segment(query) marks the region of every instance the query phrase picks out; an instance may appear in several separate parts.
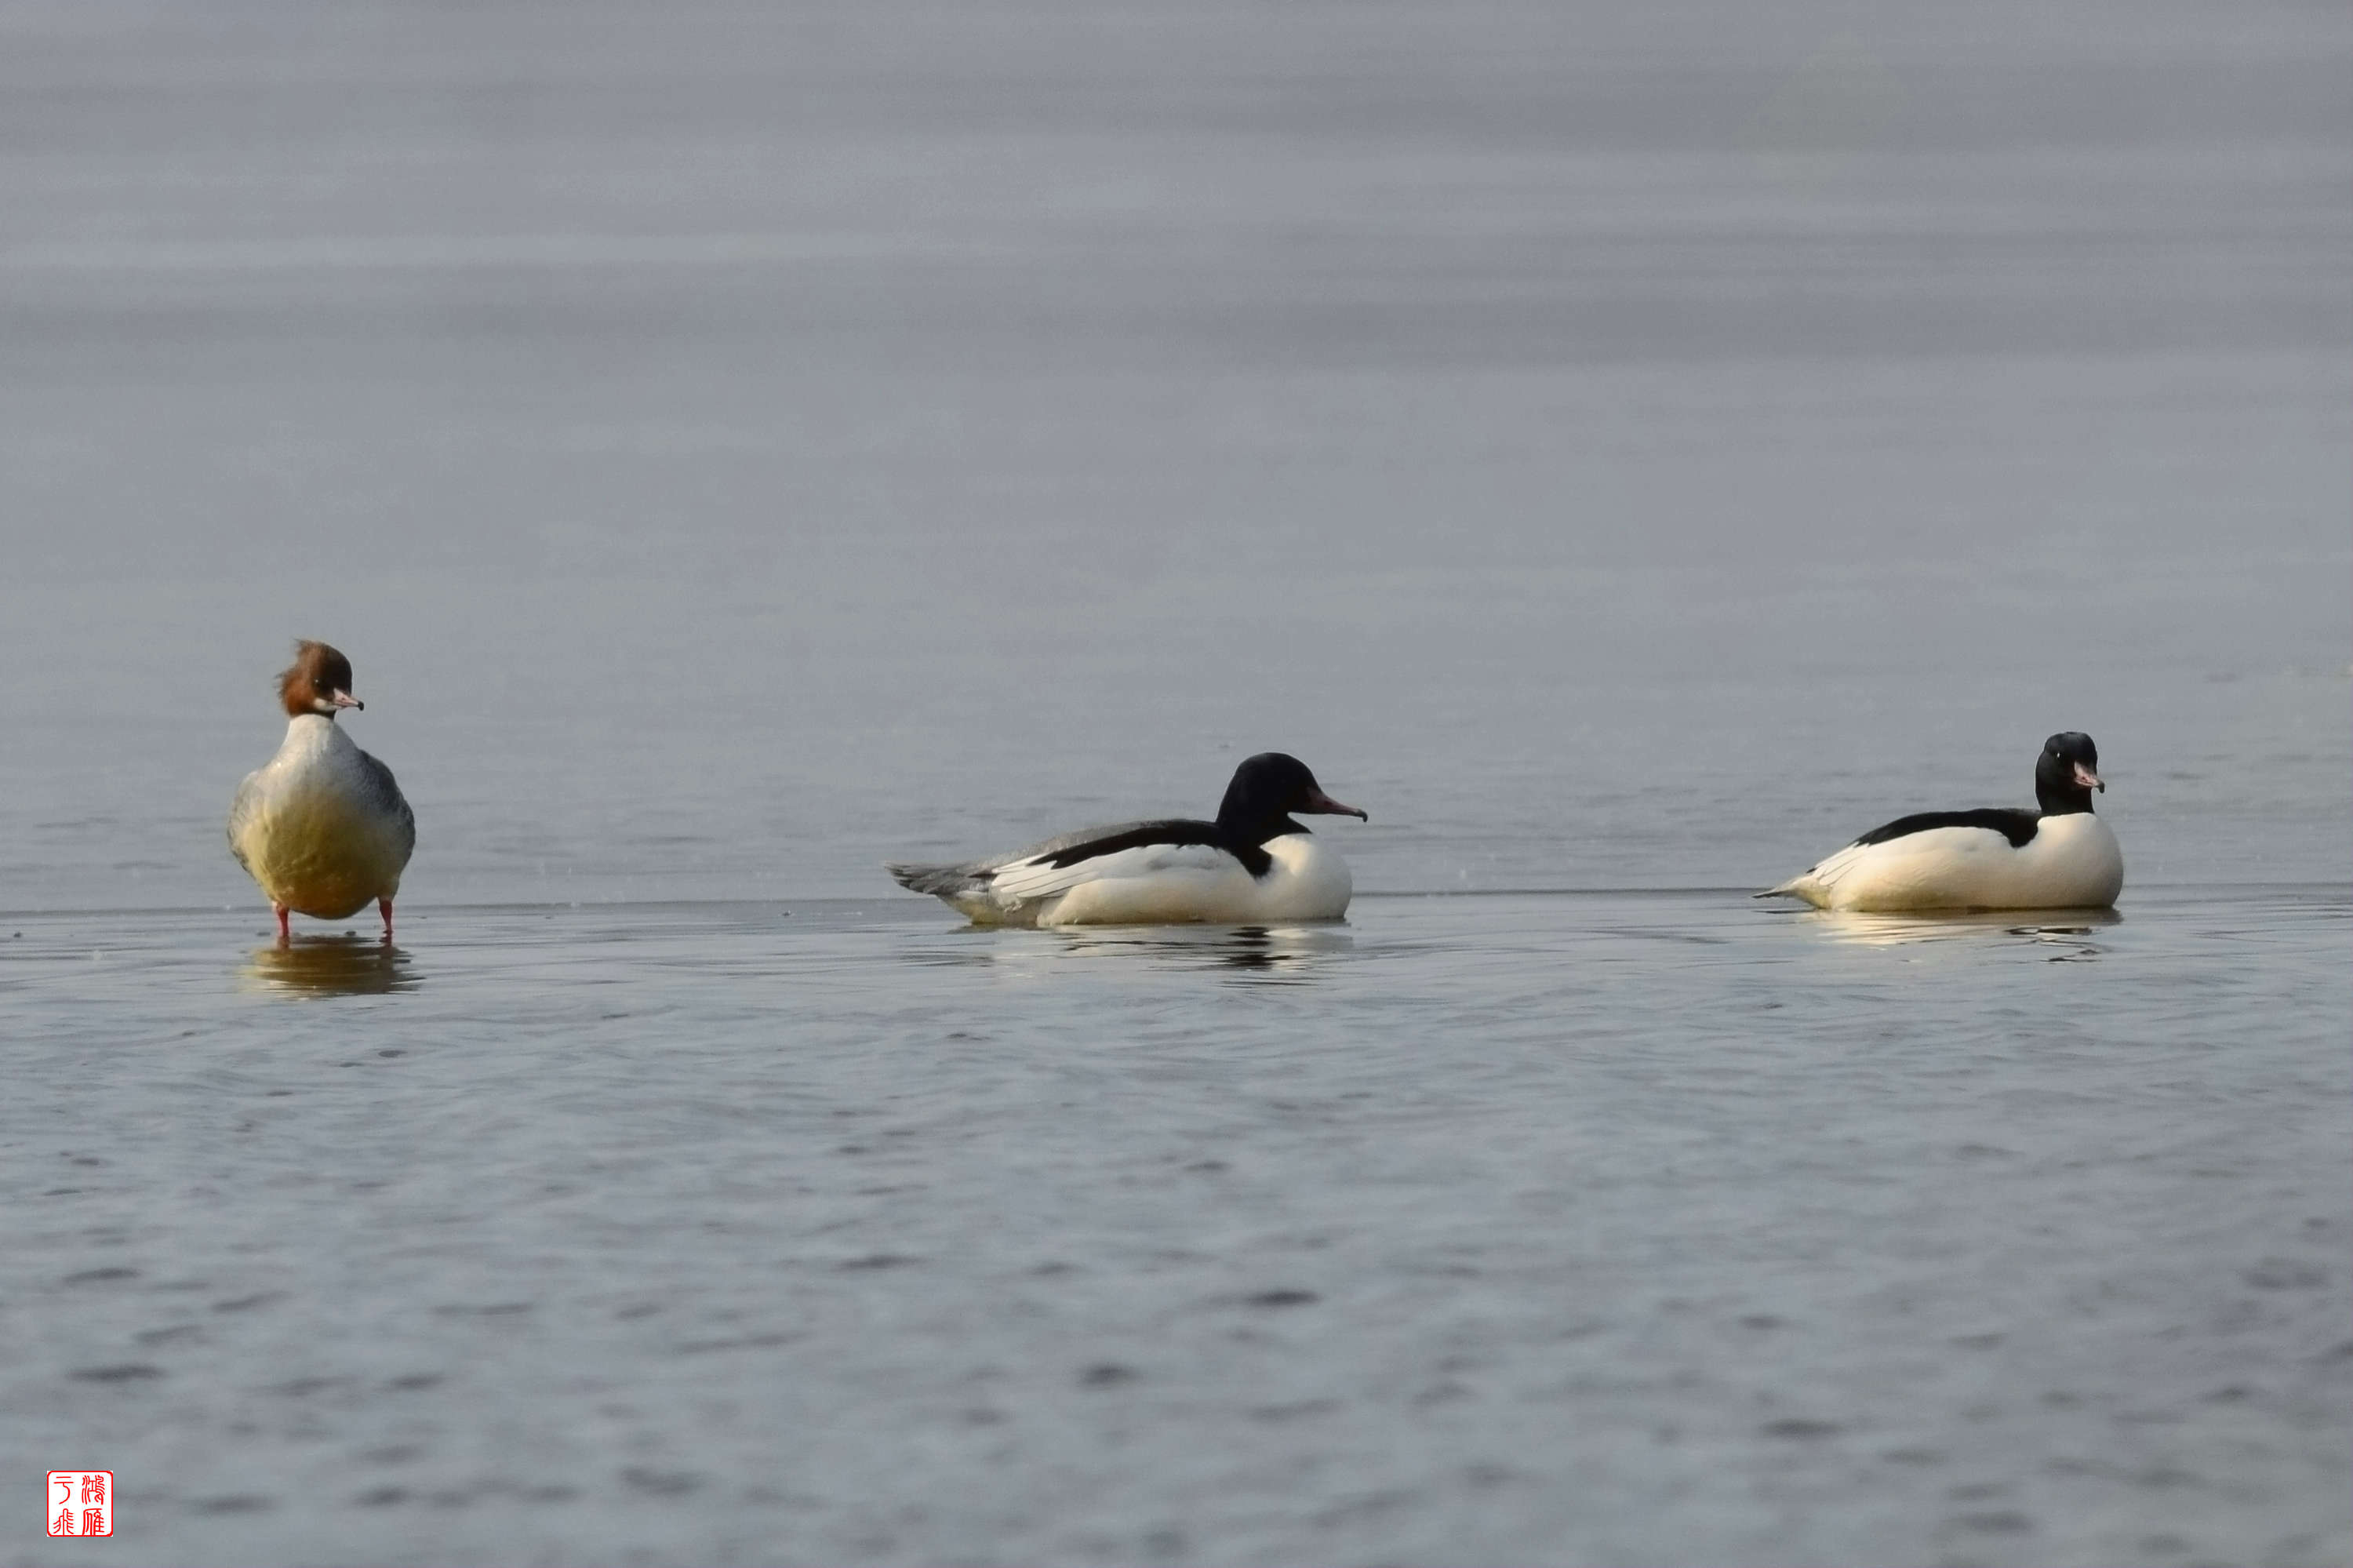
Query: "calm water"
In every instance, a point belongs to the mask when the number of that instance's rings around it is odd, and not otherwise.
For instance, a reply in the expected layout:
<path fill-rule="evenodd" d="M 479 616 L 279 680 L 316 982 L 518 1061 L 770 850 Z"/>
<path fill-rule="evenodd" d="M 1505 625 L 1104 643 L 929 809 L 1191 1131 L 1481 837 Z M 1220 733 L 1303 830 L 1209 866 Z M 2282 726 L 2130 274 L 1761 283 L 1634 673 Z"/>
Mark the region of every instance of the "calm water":
<path fill-rule="evenodd" d="M 67 1547 L 0 1516 L 0 1563 L 2329 1563 L 2353 1557 L 2351 725 L 2353 16 L 2288 5 L 954 6 L 0 5 L 0 1452 L 16 1470 L 113 1467 L 122 1534 Z M 887 886 L 878 863 L 1004 848 L 1079 822 L 1212 808 L 1237 758 L 1288 748 L 1374 821 L 1328 826 L 1366 891 L 1343 928 L 984 934 Z M 2130 881 L 2112 923 L 1835 921 L 1743 897 L 1900 810 L 2024 800 L 2037 742 L 2063 726 L 2096 736 Z M 313 926 L 287 955 L 220 838 L 228 795 L 278 742 L 270 681 L 297 634 L 343 645 L 370 708 L 345 722 L 399 772 L 421 822 L 396 952 Z"/>

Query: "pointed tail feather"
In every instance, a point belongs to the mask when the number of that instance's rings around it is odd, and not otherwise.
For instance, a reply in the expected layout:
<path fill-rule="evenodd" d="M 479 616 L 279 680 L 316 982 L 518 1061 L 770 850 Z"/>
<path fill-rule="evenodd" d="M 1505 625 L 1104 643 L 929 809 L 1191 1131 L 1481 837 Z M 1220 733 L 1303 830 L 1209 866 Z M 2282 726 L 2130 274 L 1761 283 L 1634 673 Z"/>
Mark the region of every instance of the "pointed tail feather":
<path fill-rule="evenodd" d="M 902 886 L 912 891 L 941 897 L 949 897 L 979 890 L 987 885 L 987 879 L 979 868 L 967 864 L 950 865 L 888 863 L 884 868 Z"/>
<path fill-rule="evenodd" d="M 1823 868 L 1818 865 L 1781 884 L 1754 895 L 1754 899 L 1785 896 L 1796 898 L 1819 909 L 1830 906 L 1831 888 L 1816 875 Z"/>

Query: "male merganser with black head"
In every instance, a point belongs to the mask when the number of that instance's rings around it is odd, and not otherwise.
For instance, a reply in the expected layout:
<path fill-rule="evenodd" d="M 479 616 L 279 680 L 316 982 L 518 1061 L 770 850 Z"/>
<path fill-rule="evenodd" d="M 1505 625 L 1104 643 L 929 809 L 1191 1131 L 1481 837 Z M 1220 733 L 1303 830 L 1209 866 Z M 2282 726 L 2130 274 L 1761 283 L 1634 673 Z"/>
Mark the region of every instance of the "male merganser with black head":
<path fill-rule="evenodd" d="M 1304 763 L 1283 753 L 1264 753 L 1248 758 L 1238 767 L 1215 821 L 1158 820 L 1093 828 L 1065 834 L 1011 855 L 955 865 L 891 864 L 887 869 L 905 887 L 937 896 L 977 924 L 1049 927 L 1110 924 L 1284 924 L 1340 919 L 1352 895 L 1352 876 L 1340 856 L 1322 847 L 1291 813 L 1368 815 L 1325 795 Z"/>
<path fill-rule="evenodd" d="M 296 662 L 280 676 L 281 700 L 290 722 L 278 755 L 242 782 L 232 805 L 227 831 L 233 853 L 272 902 L 281 945 L 290 940 L 289 910 L 324 919 L 344 919 L 374 901 L 379 906 L 386 942 L 393 937 L 392 905 L 416 839 L 413 814 L 388 768 L 355 745 L 333 722 L 339 711 L 365 705 L 352 694 L 352 665 L 343 653 L 321 641 L 299 641 Z"/>
<path fill-rule="evenodd" d="M 2040 811 L 2003 809 L 1926 812 L 1901 818 L 1868 832 L 1800 875 L 1757 896 L 1794 895 L 1821 909 L 1877 912 L 1957 909 L 2092 908 L 2112 906 L 2124 883 L 2121 851 L 2111 831 L 2094 814 L 2093 793 L 2104 790 L 2094 741 L 2080 731 L 2051 736 L 2038 759 L 2035 776 Z"/>

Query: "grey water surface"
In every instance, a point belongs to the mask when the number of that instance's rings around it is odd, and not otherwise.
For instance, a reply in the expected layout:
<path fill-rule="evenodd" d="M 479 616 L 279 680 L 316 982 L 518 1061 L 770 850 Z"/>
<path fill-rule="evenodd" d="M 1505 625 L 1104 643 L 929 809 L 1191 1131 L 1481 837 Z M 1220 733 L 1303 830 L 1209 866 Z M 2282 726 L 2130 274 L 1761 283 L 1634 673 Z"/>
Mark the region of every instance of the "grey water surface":
<path fill-rule="evenodd" d="M 0 1 L 0 1455 L 25 1481 L 0 1563 L 2326 1563 L 2353 1558 L 2353 14 L 2295 5 L 406 5 Z M 987 933 L 887 885 L 881 860 L 963 857 L 1089 821 L 1210 810 L 1239 758 L 1290 749 L 1372 821 L 1323 824 L 1361 889 L 1347 925 L 1300 929 Z M 420 823 L 395 948 L 312 922 L 284 952 L 221 837 L 228 797 L 280 737 L 271 682 L 297 635 L 347 651 L 368 708 L 342 721 L 399 774 Z M 1894 921 L 1773 909 L 1746 895 L 1905 810 L 2024 801 L 2043 735 L 2094 735 L 2129 879 L 2117 913 Z M 114 1468 L 116 1538 L 46 1542 L 33 1475 Z"/>

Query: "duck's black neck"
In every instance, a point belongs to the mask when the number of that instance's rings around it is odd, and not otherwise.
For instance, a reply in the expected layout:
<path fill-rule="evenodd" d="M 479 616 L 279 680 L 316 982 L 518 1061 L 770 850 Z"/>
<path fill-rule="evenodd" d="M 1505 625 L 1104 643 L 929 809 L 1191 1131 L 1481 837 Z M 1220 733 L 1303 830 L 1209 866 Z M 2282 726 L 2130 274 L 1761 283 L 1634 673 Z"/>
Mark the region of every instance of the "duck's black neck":
<path fill-rule="evenodd" d="M 1257 848 L 1274 837 L 1310 832 L 1285 813 L 1275 813 L 1271 817 L 1262 811 L 1221 810 L 1216 822 L 1219 832 L 1232 845 Z"/>
<path fill-rule="evenodd" d="M 2036 789 L 2042 814 L 2047 816 L 2094 812 L 2093 791 L 2073 779 L 2071 768 L 2067 776 L 2060 778 L 2047 777 L 2038 771 Z"/>

